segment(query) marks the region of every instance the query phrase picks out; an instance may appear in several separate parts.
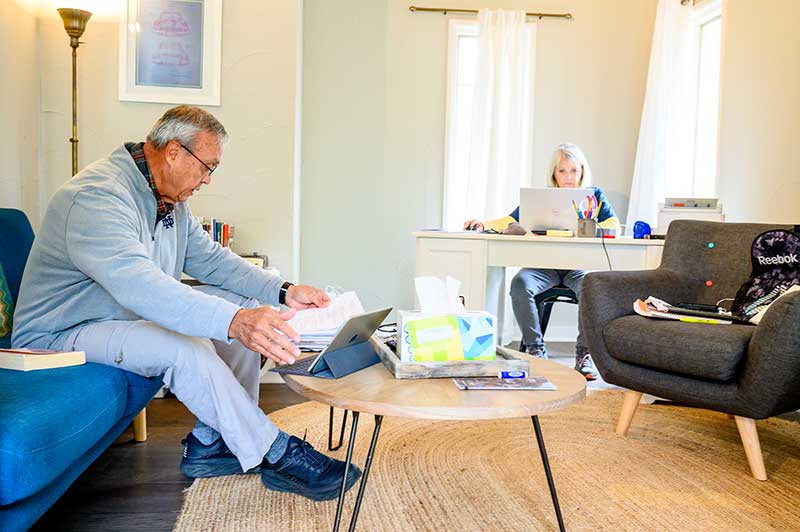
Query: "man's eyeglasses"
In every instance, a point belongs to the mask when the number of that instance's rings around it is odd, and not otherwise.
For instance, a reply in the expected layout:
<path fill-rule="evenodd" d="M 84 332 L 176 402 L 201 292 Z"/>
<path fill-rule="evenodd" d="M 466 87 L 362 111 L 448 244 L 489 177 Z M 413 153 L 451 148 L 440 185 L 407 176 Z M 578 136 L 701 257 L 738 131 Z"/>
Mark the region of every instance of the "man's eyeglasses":
<path fill-rule="evenodd" d="M 208 171 L 208 176 L 209 176 L 214 173 L 214 171 L 219 167 L 213 167 L 213 168 L 209 166 L 201 159 L 196 155 L 187 147 L 184 144 L 180 143 L 181 147 L 184 149 L 205 167 Z"/>

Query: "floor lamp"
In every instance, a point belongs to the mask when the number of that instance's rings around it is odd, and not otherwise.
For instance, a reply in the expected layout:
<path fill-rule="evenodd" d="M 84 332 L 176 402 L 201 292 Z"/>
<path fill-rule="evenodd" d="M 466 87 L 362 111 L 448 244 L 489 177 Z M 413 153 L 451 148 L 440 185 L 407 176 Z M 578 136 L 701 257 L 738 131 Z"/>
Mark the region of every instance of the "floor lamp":
<path fill-rule="evenodd" d="M 72 49 L 72 136 L 69 140 L 72 146 L 72 176 L 78 173 L 78 143 L 77 120 L 77 49 L 80 43 L 79 39 L 84 32 L 92 13 L 84 10 L 69 8 L 61 8 L 57 10 L 63 21 L 65 29 L 70 39 L 70 45 Z"/>

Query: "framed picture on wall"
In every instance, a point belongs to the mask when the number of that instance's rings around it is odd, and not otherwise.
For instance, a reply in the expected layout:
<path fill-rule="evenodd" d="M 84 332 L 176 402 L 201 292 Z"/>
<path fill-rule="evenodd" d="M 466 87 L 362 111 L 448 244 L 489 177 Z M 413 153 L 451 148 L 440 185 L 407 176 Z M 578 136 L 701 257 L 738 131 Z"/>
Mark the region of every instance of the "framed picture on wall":
<path fill-rule="evenodd" d="M 222 0 L 125 0 L 126 6 L 121 15 L 120 23 L 119 72 L 119 99 L 123 101 L 194 104 L 199 105 L 220 105 L 221 35 Z"/>

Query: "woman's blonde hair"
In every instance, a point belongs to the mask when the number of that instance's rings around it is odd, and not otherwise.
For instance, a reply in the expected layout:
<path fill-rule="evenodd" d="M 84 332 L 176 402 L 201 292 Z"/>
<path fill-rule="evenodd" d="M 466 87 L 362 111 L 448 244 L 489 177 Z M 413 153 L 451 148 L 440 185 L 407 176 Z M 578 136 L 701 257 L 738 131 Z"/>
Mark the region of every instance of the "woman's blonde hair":
<path fill-rule="evenodd" d="M 550 166 L 550 185 L 554 187 L 559 187 L 555 176 L 555 172 L 562 158 L 565 158 L 574 162 L 582 169 L 581 177 L 577 183 L 578 187 L 587 187 L 592 185 L 592 173 L 585 155 L 577 145 L 569 143 L 564 143 L 557 146 L 552 155 Z"/>

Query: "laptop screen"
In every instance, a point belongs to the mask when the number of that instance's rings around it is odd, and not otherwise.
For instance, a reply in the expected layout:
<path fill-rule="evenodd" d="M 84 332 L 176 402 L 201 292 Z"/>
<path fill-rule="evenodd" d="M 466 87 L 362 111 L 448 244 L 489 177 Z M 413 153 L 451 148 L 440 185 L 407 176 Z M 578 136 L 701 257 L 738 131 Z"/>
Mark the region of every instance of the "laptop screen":
<path fill-rule="evenodd" d="M 561 188 L 550 187 L 546 188 L 520 188 L 520 201 L 519 222 L 526 231 L 554 229 L 569 229 L 576 233 L 577 227 L 577 217 L 573 203 L 580 205 L 587 195 L 594 195 L 594 190 L 585 188 Z"/>
<path fill-rule="evenodd" d="M 331 342 L 315 359 L 309 367 L 309 371 L 313 372 L 318 363 L 323 355 L 351 345 L 367 341 L 377 329 L 392 310 L 391 307 L 354 316 L 348 319 L 340 328 Z"/>

